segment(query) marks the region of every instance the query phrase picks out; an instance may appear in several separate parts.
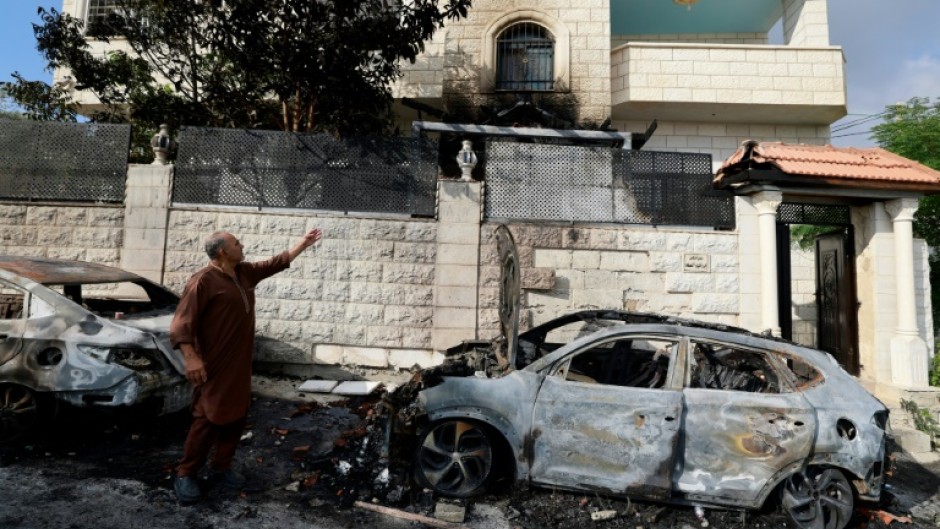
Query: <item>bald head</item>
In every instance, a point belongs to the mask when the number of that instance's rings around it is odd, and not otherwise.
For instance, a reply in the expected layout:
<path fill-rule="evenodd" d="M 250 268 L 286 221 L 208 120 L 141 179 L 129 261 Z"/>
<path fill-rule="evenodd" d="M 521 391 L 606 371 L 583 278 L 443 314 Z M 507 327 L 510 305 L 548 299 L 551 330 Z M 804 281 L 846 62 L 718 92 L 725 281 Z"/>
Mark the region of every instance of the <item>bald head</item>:
<path fill-rule="evenodd" d="M 223 231 L 215 231 L 205 240 L 205 251 L 211 259 L 217 259 L 226 242 L 226 236 L 231 235 L 227 232 Z"/>

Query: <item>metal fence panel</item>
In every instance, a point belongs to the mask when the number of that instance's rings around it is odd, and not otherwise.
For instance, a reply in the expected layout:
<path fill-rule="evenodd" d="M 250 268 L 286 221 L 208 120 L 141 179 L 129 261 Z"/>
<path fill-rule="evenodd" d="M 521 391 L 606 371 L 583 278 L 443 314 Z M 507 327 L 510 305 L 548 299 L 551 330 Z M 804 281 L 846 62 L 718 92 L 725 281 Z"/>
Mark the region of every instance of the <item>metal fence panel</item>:
<path fill-rule="evenodd" d="M 486 217 L 536 221 L 601 222 L 637 224 L 706 226 L 721 228 L 734 227 L 734 201 L 730 192 L 712 189 L 711 156 L 706 154 L 624 150 L 619 149 L 490 141 L 486 149 L 487 189 L 484 213 Z"/>
<path fill-rule="evenodd" d="M 173 194 L 173 202 L 261 207 L 276 207 L 344 211 L 393 213 L 429 216 L 434 215 L 437 171 L 437 148 L 430 140 L 411 138 L 354 138 L 340 139 L 324 134 L 298 134 L 275 131 L 195 128 L 183 128 L 180 133 Z"/>
<path fill-rule="evenodd" d="M 89 124 L 19 120 L 0 120 L 0 198 L 31 201 L 44 200 L 65 201 L 120 202 L 124 201 L 131 127 L 125 124 Z"/>
<path fill-rule="evenodd" d="M 851 225 L 851 215 L 849 206 L 839 205 L 829 205 L 798 203 L 784 202 L 778 207 L 777 218 L 777 223 L 823 225 Z"/>

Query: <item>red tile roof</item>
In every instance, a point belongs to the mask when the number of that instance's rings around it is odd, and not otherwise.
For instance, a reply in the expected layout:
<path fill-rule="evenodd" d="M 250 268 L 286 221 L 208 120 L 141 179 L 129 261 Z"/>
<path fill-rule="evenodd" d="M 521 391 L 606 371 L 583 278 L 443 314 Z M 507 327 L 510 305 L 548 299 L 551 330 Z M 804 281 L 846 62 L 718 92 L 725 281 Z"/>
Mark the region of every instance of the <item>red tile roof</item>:
<path fill-rule="evenodd" d="M 842 148 L 825 145 L 786 144 L 778 142 L 745 141 L 733 155 L 724 162 L 714 180 L 716 185 L 721 186 L 728 183 L 745 168 L 760 164 L 769 164 L 785 174 L 778 182 L 785 185 L 786 177 L 800 177 L 801 181 L 814 180 L 830 185 L 852 187 L 864 187 L 869 186 L 881 188 L 888 186 L 931 192 L 940 192 L 940 172 L 913 161 L 880 148 Z"/>

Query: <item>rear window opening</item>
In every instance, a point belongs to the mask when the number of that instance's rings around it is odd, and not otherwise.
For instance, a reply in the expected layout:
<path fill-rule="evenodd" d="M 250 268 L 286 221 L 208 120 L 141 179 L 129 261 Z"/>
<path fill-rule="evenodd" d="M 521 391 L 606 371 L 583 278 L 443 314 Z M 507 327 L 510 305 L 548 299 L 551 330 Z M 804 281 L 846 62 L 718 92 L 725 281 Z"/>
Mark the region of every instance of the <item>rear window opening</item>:
<path fill-rule="evenodd" d="M 57 285 L 45 285 L 97 315 L 108 319 L 117 317 L 130 319 L 136 316 L 147 316 L 156 311 L 164 311 L 175 308 L 179 299 L 173 294 L 152 283 L 124 281 L 124 282 Z"/>
<path fill-rule="evenodd" d="M 727 390 L 758 393 L 781 393 L 781 385 L 777 373 L 764 356 L 759 353 L 723 344 L 699 342 L 693 344 L 692 351 L 693 368 L 691 374 L 690 387 L 697 388 Z"/>

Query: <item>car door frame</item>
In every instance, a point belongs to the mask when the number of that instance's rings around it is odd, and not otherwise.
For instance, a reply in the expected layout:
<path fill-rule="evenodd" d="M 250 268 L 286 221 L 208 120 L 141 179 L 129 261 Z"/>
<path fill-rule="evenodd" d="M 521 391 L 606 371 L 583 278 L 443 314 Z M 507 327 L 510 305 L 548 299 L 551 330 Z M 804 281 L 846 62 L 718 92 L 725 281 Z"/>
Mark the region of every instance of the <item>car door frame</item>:
<path fill-rule="evenodd" d="M 765 486 L 778 480 L 779 476 L 800 467 L 810 457 L 815 441 L 818 420 L 814 407 L 795 387 L 778 357 L 771 351 L 756 345 L 744 343 L 718 334 L 704 332 L 691 335 L 685 351 L 683 382 L 683 411 L 681 425 L 682 436 L 677 460 L 675 480 L 676 493 L 688 500 L 754 507 L 759 507 Z M 698 388 L 689 387 L 695 360 L 690 352 L 693 341 L 702 341 L 730 346 L 762 355 L 779 378 L 781 389 L 780 393 L 755 393 L 733 390 Z"/>
<path fill-rule="evenodd" d="M 23 349 L 23 338 L 25 333 L 29 311 L 30 298 L 32 294 L 25 288 L 12 282 L 0 278 L 0 286 L 11 288 L 18 291 L 23 295 L 22 308 L 21 313 L 19 318 L 0 319 L 0 366 L 7 364 L 19 355 Z"/>
<path fill-rule="evenodd" d="M 684 346 L 681 335 L 661 330 L 629 330 L 613 328 L 604 330 L 570 344 L 571 351 L 563 354 L 544 372 L 544 379 L 534 402 L 528 439 L 529 478 L 533 483 L 574 490 L 591 490 L 601 493 L 661 499 L 672 497 L 673 483 L 672 476 L 678 447 L 682 408 L 681 364 Z M 678 343 L 678 353 L 671 358 L 664 385 L 659 389 L 639 388 L 561 380 L 555 374 L 572 358 L 602 343 L 628 337 L 668 340 Z"/>

